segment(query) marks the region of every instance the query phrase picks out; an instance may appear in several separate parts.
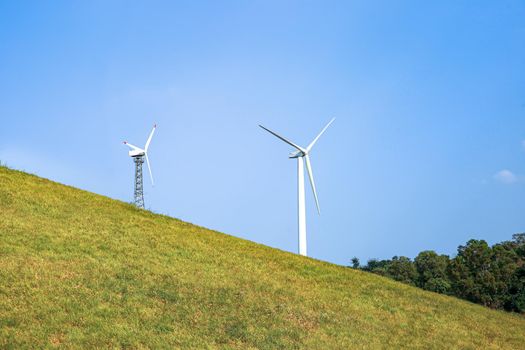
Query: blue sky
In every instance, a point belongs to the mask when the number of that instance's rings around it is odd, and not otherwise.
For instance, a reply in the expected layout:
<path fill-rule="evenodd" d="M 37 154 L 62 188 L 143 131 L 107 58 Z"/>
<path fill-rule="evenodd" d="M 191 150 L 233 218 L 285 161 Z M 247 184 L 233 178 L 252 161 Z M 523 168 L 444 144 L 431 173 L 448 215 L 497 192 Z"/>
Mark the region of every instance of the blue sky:
<path fill-rule="evenodd" d="M 146 206 L 155 211 L 284 250 L 297 251 L 296 214 L 296 162 L 287 158 L 291 148 L 258 128 L 260 123 L 305 146 L 331 117 L 338 118 L 313 150 L 312 160 L 322 211 L 318 217 L 311 192 L 307 193 L 309 255 L 316 258 L 347 265 L 353 255 L 363 260 L 401 255 L 413 257 L 421 250 L 431 249 L 453 255 L 458 245 L 473 237 L 495 243 L 525 230 L 525 7 L 524 1 L 267 1 L 188 1 L 184 2 L 76 1 L 31 2 L 1 1 L 0 8 L 0 160 L 10 166 L 117 199 L 132 201 L 133 164 L 122 141 L 143 145 L 154 122 L 159 125 L 149 153 L 157 186 L 146 185 Z"/>

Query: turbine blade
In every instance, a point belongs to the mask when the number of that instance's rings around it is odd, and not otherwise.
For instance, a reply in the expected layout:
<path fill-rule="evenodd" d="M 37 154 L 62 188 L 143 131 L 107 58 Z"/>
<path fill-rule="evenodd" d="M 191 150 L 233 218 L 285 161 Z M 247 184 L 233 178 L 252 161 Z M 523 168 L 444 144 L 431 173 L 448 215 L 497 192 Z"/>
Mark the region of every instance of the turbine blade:
<path fill-rule="evenodd" d="M 309 155 L 306 155 L 305 157 L 308 174 L 310 182 L 313 192 L 314 195 L 317 208 L 318 214 L 320 214 L 320 208 L 314 180 L 311 164 L 310 160 Z"/>
<path fill-rule="evenodd" d="M 134 150 L 144 151 L 142 149 L 129 143 L 126 141 L 122 142 L 127 146 Z"/>
<path fill-rule="evenodd" d="M 302 152 L 306 152 L 306 150 L 294 143 L 281 136 L 274 132 L 268 129 L 261 125 L 259 125 L 260 127 L 278 138 L 290 145 L 298 150 Z"/>
<path fill-rule="evenodd" d="M 154 186 L 154 182 L 151 169 L 149 159 L 147 153 L 145 153 L 146 160 L 150 176 L 151 182 L 152 182 L 152 186 Z"/>
<path fill-rule="evenodd" d="M 157 125 L 155 124 L 150 134 L 145 146 L 145 152 L 147 152 L 148 148 L 154 133 L 156 129 Z"/>
<path fill-rule="evenodd" d="M 332 123 L 335 119 L 334 117 L 322 130 L 317 136 L 311 143 L 307 148 L 307 152 L 309 152 L 318 140 L 320 137 Z"/>

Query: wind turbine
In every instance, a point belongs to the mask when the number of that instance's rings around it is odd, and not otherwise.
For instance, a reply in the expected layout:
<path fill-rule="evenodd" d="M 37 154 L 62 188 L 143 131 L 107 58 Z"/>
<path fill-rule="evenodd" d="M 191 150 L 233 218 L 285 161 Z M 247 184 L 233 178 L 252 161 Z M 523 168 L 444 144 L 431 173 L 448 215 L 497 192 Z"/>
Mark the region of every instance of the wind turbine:
<path fill-rule="evenodd" d="M 335 119 L 334 117 L 321 131 L 309 145 L 305 148 L 301 147 L 259 124 L 259 126 L 270 133 L 296 149 L 297 150 L 289 154 L 289 159 L 297 159 L 298 163 L 298 222 L 299 254 L 307 256 L 306 224 L 305 188 L 304 179 L 304 164 L 305 162 L 310 182 L 314 196 L 318 213 L 320 216 L 320 208 L 309 155 L 313 147 L 321 136 L 332 123 Z"/>
<path fill-rule="evenodd" d="M 152 185 L 154 185 L 154 182 L 148 156 L 148 150 L 151 140 L 156 129 L 157 125 L 155 124 L 149 136 L 145 145 L 144 149 L 138 147 L 131 144 L 126 141 L 122 142 L 126 145 L 132 149 L 129 152 L 129 156 L 132 157 L 135 163 L 135 175 L 134 198 L 134 204 L 138 207 L 144 209 L 143 181 L 142 170 L 142 165 L 144 162 L 144 158 L 146 158 L 148 168 Z"/>

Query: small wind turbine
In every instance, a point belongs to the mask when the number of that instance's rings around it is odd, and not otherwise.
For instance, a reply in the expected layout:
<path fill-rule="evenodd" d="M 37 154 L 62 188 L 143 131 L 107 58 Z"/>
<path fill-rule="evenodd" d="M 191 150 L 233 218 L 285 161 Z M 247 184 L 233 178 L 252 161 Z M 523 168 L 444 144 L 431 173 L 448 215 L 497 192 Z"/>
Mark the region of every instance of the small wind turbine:
<path fill-rule="evenodd" d="M 135 177 L 134 198 L 134 202 L 137 207 L 144 209 L 143 181 L 142 170 L 142 165 L 144 162 L 144 158 L 145 156 L 148 168 L 152 185 L 154 185 L 154 182 L 148 156 L 148 150 L 151 140 L 156 129 L 157 125 L 155 124 L 151 132 L 145 145 L 144 149 L 142 149 L 129 143 L 126 141 L 122 142 L 126 145 L 132 149 L 129 152 L 129 156 L 133 158 L 135 163 Z"/>
<path fill-rule="evenodd" d="M 299 247 L 299 254 L 306 256 L 307 254 L 306 225 L 305 187 L 304 184 L 304 164 L 305 162 L 310 182 L 316 203 L 318 214 L 320 214 L 320 208 L 313 175 L 309 154 L 313 147 L 321 136 L 332 123 L 335 119 L 334 117 L 321 131 L 309 145 L 305 148 L 303 148 L 261 125 L 258 125 L 262 128 L 296 149 L 297 150 L 289 154 L 290 159 L 296 158 L 298 162 L 298 225 Z"/>

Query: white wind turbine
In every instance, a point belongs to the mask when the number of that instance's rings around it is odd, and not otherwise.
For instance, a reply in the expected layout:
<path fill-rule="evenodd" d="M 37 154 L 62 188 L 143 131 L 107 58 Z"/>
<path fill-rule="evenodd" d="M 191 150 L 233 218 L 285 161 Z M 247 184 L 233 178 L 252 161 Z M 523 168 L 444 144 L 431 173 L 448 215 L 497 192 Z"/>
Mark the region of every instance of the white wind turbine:
<path fill-rule="evenodd" d="M 310 182 L 313 192 L 318 212 L 320 215 L 320 208 L 313 175 L 309 154 L 313 147 L 321 136 L 332 123 L 335 119 L 334 117 L 321 131 L 309 145 L 305 148 L 303 148 L 259 124 L 259 126 L 296 149 L 297 150 L 289 154 L 290 159 L 296 158 L 298 162 L 298 225 L 299 247 L 299 254 L 306 256 L 307 254 L 306 225 L 305 187 L 304 182 L 304 164 L 305 162 Z"/>
<path fill-rule="evenodd" d="M 144 162 L 144 158 L 145 156 L 148 168 L 152 185 L 154 184 L 150 163 L 148 156 L 148 150 L 151 140 L 156 129 L 157 125 L 155 124 L 149 136 L 145 145 L 144 149 L 138 147 L 131 144 L 126 141 L 122 142 L 126 145 L 132 149 L 129 152 L 129 156 L 133 158 L 135 163 L 135 181 L 134 202 L 136 206 L 140 208 L 144 208 L 143 186 L 142 165 Z"/>

